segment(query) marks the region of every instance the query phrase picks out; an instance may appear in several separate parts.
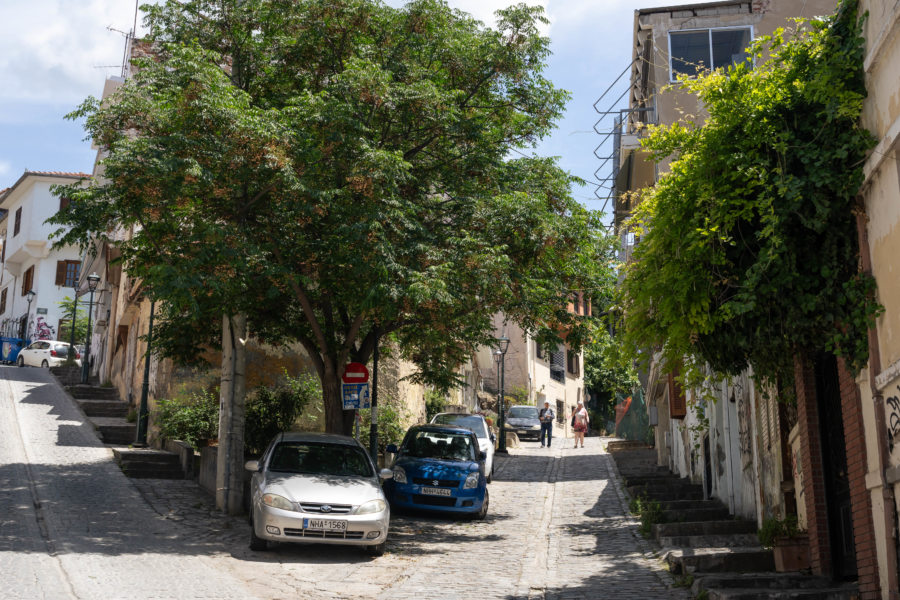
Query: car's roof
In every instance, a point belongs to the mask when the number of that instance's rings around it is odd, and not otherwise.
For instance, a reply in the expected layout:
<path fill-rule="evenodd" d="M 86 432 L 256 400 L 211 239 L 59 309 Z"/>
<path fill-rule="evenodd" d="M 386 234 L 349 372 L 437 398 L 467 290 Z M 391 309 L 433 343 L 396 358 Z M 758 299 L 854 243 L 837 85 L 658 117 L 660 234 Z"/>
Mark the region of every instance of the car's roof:
<path fill-rule="evenodd" d="M 328 433 L 310 432 L 286 432 L 275 437 L 277 441 L 296 442 L 310 442 L 357 445 L 357 441 L 353 438 L 349 436 Z"/>
<path fill-rule="evenodd" d="M 411 428 L 410 431 L 414 430 L 421 431 L 449 432 L 452 433 L 463 433 L 470 434 L 472 433 L 470 429 L 453 425 L 433 424 L 427 424 L 423 425 L 417 425 Z"/>
<path fill-rule="evenodd" d="M 435 414 L 432 420 L 432 422 L 435 418 L 444 416 L 461 417 L 478 417 L 484 419 L 483 415 L 478 414 L 466 413 L 457 413 L 446 412 L 442 413 Z"/>

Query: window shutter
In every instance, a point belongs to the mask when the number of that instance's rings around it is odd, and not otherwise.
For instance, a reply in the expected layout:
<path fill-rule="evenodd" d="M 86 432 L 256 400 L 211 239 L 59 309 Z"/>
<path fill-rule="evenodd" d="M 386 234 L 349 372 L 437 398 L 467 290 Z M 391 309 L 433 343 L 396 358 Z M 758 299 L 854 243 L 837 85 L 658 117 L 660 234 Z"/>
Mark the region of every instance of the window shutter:
<path fill-rule="evenodd" d="M 0 293 L 0 314 L 4 314 L 6 310 L 7 296 L 7 289 L 3 289 Z"/>
<path fill-rule="evenodd" d="M 67 265 L 68 261 L 57 261 L 56 274 L 55 283 L 57 286 L 61 286 L 65 284 L 66 280 L 66 275 Z"/>
<path fill-rule="evenodd" d="M 70 203 L 70 199 L 67 197 L 61 197 L 60 200 L 60 211 L 62 211 L 66 208 L 67 208 Z"/>
<path fill-rule="evenodd" d="M 686 399 L 683 391 L 675 378 L 677 371 L 674 373 L 670 373 L 668 377 L 669 406 L 670 412 L 670 418 L 675 419 L 684 419 L 686 415 Z"/>
<path fill-rule="evenodd" d="M 14 222 L 14 231 L 13 236 L 18 235 L 19 231 L 20 233 L 22 208 L 20 207 L 15 211 Z"/>

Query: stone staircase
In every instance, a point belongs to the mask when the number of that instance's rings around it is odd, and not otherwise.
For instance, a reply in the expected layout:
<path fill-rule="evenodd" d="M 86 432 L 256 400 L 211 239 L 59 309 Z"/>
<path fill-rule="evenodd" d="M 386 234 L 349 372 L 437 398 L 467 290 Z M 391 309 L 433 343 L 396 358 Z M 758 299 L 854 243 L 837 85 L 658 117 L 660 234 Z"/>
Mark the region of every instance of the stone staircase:
<path fill-rule="evenodd" d="M 51 371 L 63 385 L 95 428 L 101 441 L 112 448 L 115 459 L 127 476 L 138 478 L 182 479 L 186 477 L 178 454 L 162 450 L 129 448 L 136 440 L 137 428 L 135 420 L 128 421 L 130 409 L 128 404 L 120 400 L 116 388 L 96 385 L 96 381 L 85 385 L 80 383 L 80 368 L 64 367 L 52 367 Z"/>
<path fill-rule="evenodd" d="M 661 553 L 673 574 L 689 577 L 695 597 L 704 595 L 711 600 L 744 600 L 817 598 L 850 600 L 856 596 L 855 586 L 838 585 L 825 578 L 795 573 L 776 573 L 772 551 L 759 545 L 756 522 L 731 517 L 726 506 L 716 499 L 704 499 L 702 486 L 673 475 L 667 468 L 657 466 L 656 450 L 633 445 L 620 448 L 610 448 L 631 498 L 642 498 L 659 502 L 662 512 L 662 522 L 653 526 L 651 535 L 661 548 Z"/>

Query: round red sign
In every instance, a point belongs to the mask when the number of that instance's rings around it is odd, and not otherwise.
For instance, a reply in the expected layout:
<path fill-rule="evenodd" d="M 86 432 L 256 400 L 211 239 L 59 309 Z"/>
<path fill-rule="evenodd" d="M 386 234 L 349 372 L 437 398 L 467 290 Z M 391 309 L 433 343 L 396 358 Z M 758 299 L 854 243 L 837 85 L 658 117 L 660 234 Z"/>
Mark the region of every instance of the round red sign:
<path fill-rule="evenodd" d="M 366 366 L 361 363 L 353 362 L 346 365 L 344 374 L 341 380 L 345 383 L 364 383 L 368 381 L 369 377 L 369 372 Z"/>

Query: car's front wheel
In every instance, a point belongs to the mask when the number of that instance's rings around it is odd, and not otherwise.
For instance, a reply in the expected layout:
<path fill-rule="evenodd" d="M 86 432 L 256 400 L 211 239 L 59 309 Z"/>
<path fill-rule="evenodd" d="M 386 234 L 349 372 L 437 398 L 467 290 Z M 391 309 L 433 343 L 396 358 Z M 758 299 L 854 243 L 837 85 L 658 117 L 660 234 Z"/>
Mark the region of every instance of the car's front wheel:
<path fill-rule="evenodd" d="M 476 520 L 483 520 L 487 515 L 488 510 L 489 506 L 489 494 L 487 489 L 485 489 L 485 494 L 483 503 L 480 510 L 472 515 L 472 518 Z"/>
<path fill-rule="evenodd" d="M 41 364 L 41 367 L 44 368 L 49 368 L 49 364 L 47 360 L 43 360 Z"/>
<path fill-rule="evenodd" d="M 386 541 L 379 544 L 366 546 L 366 552 L 371 556 L 379 557 L 383 555 L 385 551 Z"/>
<path fill-rule="evenodd" d="M 252 551 L 264 551 L 268 549 L 268 544 L 267 540 L 261 538 L 256 535 L 255 531 L 255 527 L 251 517 L 250 526 L 250 541 L 249 546 Z"/>
<path fill-rule="evenodd" d="M 24 361 L 24 357 L 20 356 L 17 359 L 16 363 L 18 367 L 24 367 L 25 365 Z"/>
<path fill-rule="evenodd" d="M 494 469 L 494 465 L 492 461 L 490 472 L 486 475 L 486 481 L 487 483 L 491 483 L 493 479 Z"/>

